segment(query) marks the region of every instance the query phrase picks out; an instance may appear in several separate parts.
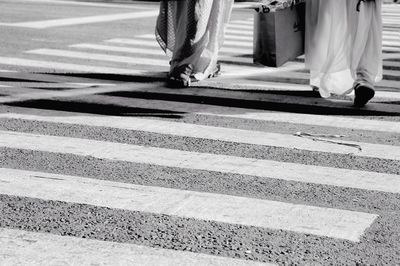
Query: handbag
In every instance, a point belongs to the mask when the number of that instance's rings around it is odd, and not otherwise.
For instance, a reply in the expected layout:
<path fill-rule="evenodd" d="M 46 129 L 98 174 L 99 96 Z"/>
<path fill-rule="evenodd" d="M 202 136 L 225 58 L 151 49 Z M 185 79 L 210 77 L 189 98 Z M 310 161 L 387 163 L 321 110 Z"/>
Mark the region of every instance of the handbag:
<path fill-rule="evenodd" d="M 278 67 L 289 61 L 294 59 L 304 53 L 305 23 L 305 0 L 281 0 L 279 1 L 265 0 L 256 4 L 254 9 L 258 12 L 254 16 L 254 34 L 253 57 L 254 62 L 264 65 L 274 67 Z"/>

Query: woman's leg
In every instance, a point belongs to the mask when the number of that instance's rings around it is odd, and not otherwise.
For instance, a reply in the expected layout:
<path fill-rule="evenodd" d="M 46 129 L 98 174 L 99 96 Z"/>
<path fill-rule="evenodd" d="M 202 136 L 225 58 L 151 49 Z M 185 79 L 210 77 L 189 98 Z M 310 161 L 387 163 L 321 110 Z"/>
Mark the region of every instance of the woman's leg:
<path fill-rule="evenodd" d="M 337 0 L 333 1 L 321 0 L 311 0 L 307 2 L 306 37 L 306 63 L 311 72 L 311 85 L 318 87 L 322 97 L 328 97 L 332 94 L 345 94 L 350 92 L 360 83 L 367 84 L 372 88 L 374 83 L 380 79 L 382 74 L 381 23 L 381 0 L 361 2 L 359 13 L 357 9 L 358 0 Z"/>
<path fill-rule="evenodd" d="M 375 1 L 366 1 L 360 2 L 359 11 L 353 11 L 350 17 L 353 35 L 352 37 L 354 45 L 352 57 L 352 68 L 354 71 L 355 83 L 354 81 L 355 96 L 354 105 L 360 107 L 364 106 L 368 101 L 374 97 L 374 86 L 376 82 L 382 79 L 382 33 L 381 0 L 377 0 Z"/>
<path fill-rule="evenodd" d="M 192 72 L 191 76 L 199 80 L 206 78 L 213 74 L 217 66 L 217 59 L 218 53 L 223 41 L 224 31 L 225 26 L 228 21 L 231 10 L 233 4 L 233 0 L 218 1 L 219 0 L 184 0 L 182 1 L 162 1 L 160 9 L 160 14 L 157 23 L 156 33 L 157 39 L 164 50 L 170 52 L 172 58 L 171 65 L 170 76 L 182 76 L 180 73 L 184 72 L 183 76 L 187 76 L 188 73 Z"/>

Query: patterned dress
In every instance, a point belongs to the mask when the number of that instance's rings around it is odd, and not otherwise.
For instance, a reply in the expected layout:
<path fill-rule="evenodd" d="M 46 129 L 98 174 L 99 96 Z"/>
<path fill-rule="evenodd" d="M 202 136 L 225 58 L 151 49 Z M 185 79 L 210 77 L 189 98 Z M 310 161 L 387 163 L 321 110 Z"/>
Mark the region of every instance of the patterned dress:
<path fill-rule="evenodd" d="M 340 95 L 346 94 L 351 92 L 355 83 L 361 83 L 371 87 L 382 78 L 382 23 L 381 10 L 382 0 L 370 1 L 346 0 L 306 0 L 306 65 L 311 71 L 311 78 L 310 82 L 312 86 L 318 87 L 322 97 L 328 97 L 333 94 Z"/>
<path fill-rule="evenodd" d="M 167 54 L 171 56 L 171 71 L 176 68 L 183 65 L 190 64 L 194 67 L 194 77 L 199 80 L 204 79 L 211 75 L 216 68 L 219 49 L 222 45 L 224 36 L 224 30 L 229 18 L 234 0 L 162 0 L 160 3 L 160 12 L 157 20 L 156 31 L 156 37 L 161 47 Z"/>

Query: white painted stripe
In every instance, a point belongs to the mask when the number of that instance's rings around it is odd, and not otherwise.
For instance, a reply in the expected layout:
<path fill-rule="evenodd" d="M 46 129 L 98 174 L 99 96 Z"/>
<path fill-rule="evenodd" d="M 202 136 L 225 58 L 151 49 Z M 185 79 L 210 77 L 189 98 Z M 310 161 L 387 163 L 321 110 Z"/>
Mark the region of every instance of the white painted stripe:
<path fill-rule="evenodd" d="M 138 70 L 108 67 L 102 67 L 86 65 L 66 63 L 62 63 L 51 61 L 43 61 L 27 59 L 20 58 L 4 57 L 0 57 L 0 65 L 8 65 L 20 67 L 30 67 L 50 69 L 57 70 L 69 71 L 77 73 L 81 72 L 100 73 L 125 74 L 139 75 L 143 75 L 147 72 L 145 72 Z"/>
<path fill-rule="evenodd" d="M 0 131 L 0 146 L 17 149 L 24 149 L 92 157 L 109 160 L 115 160 L 154 165 L 219 172 L 254 176 L 292 181 L 361 189 L 394 193 L 400 193 L 400 176 L 396 175 L 344 169 L 288 163 L 231 156 L 210 154 L 141 146 L 83 139 L 13 132 L 9 131 Z"/>
<path fill-rule="evenodd" d="M 252 42 L 234 41 L 225 40 L 224 43 L 224 45 L 231 46 L 246 47 L 244 48 L 250 47 L 252 48 L 253 47 L 253 43 Z"/>
<path fill-rule="evenodd" d="M 375 98 L 376 100 L 380 99 L 384 99 L 388 101 L 396 101 L 400 100 L 400 90 L 399 92 L 385 91 L 376 91 L 374 99 Z"/>
<path fill-rule="evenodd" d="M 228 34 L 224 36 L 224 39 L 229 40 L 236 40 L 247 41 L 251 43 L 253 41 L 253 37 L 251 36 L 232 35 L 231 35 Z M 155 38 L 154 34 L 145 34 L 141 35 L 135 36 L 136 38 L 143 39 L 154 40 Z"/>
<path fill-rule="evenodd" d="M 86 87 L 84 88 L 91 87 L 98 87 L 105 86 L 109 87 L 112 86 L 117 86 L 117 84 L 109 83 L 94 83 L 76 82 L 67 82 L 69 83 L 59 84 L 62 86 L 67 85 L 71 86 L 71 85 L 76 87 L 79 88 Z"/>
<path fill-rule="evenodd" d="M 5 73 L 18 73 L 18 71 L 12 70 L 0 69 L 0 72 Z"/>
<path fill-rule="evenodd" d="M 33 121 L 91 126 L 102 127 L 108 127 L 129 130 L 148 132 L 178 136 L 207 139 L 267 146 L 322 152 L 342 154 L 353 154 L 359 156 L 397 160 L 400 160 L 400 146 L 382 145 L 356 142 L 340 141 L 343 143 L 358 145 L 363 149 L 360 152 L 357 148 L 318 141 L 286 134 L 268 133 L 264 132 L 207 126 L 175 122 L 137 118 L 130 117 L 98 116 L 87 116 L 83 115 L 65 116 L 44 116 L 9 113 L 1 113 L 0 119 L 21 119 Z"/>
<path fill-rule="evenodd" d="M 147 49 L 131 47 L 112 46 L 106 45 L 91 44 L 81 43 L 83 44 L 78 44 L 70 45 L 69 47 L 73 48 L 88 49 L 117 52 L 129 53 L 138 54 L 155 55 L 162 56 L 160 55 L 165 55 L 163 51 L 160 49 Z"/>
<path fill-rule="evenodd" d="M 42 29 L 56 27 L 77 25 L 95 23 L 107 22 L 123 20 L 153 17 L 158 15 L 158 12 L 154 10 L 150 11 L 138 12 L 129 13 L 115 14 L 95 16 L 72 18 L 59 19 L 39 21 L 26 22 L 10 23 L 2 23 L 3 26 L 24 27 L 38 29 Z"/>
<path fill-rule="evenodd" d="M 118 38 L 111 39 L 107 40 L 104 41 L 106 42 L 123 44 L 132 45 L 146 46 L 157 47 L 161 49 L 154 37 L 153 36 L 153 40 L 149 41 L 140 40 L 136 39 Z"/>
<path fill-rule="evenodd" d="M 57 0 L 16 0 L 19 2 L 29 2 L 37 4 L 38 3 L 45 3 L 49 4 L 66 5 L 84 6 L 95 7 L 116 8 L 127 9 L 150 9 L 149 7 L 137 5 L 132 5 L 115 4 L 102 3 L 88 2 L 69 1 Z"/>
<path fill-rule="evenodd" d="M 252 66 L 228 65 L 223 65 L 221 74 L 218 78 L 218 81 L 222 81 L 225 79 L 237 78 L 258 75 L 280 75 L 281 72 L 288 71 L 294 71 L 299 70 L 304 68 L 304 65 L 299 63 L 294 62 L 290 62 L 279 68 L 275 68 L 261 67 L 256 65 Z M 214 79 L 215 82 L 217 79 Z"/>
<path fill-rule="evenodd" d="M 247 25 L 253 25 L 254 23 L 254 19 L 252 18 L 245 20 L 238 20 L 232 21 L 228 24 L 236 25 L 234 24 Z"/>
<path fill-rule="evenodd" d="M 228 40 L 238 40 L 253 41 L 253 37 L 251 36 L 245 36 L 235 35 L 231 35 L 227 34 L 226 36 L 225 34 L 225 39 Z"/>
<path fill-rule="evenodd" d="M 94 205 L 112 208 L 161 214 L 241 225 L 283 230 L 349 240 L 358 242 L 363 233 L 374 221 L 379 215 L 352 211 L 293 204 L 273 201 L 217 194 L 187 191 L 157 187 L 144 186 L 85 178 L 0 168 L 0 180 L 3 181 L 0 190 L 0 194 L 14 195 L 44 199 Z"/>
<path fill-rule="evenodd" d="M 222 53 L 226 53 L 238 55 L 244 54 L 249 55 L 253 54 L 253 52 L 252 48 L 241 49 L 239 48 L 234 48 L 223 46 L 220 51 L 222 55 Z"/>
<path fill-rule="evenodd" d="M 254 28 L 252 24 L 228 24 L 228 28 L 232 29 L 236 29 L 248 31 L 253 31 L 253 27 Z"/>
<path fill-rule="evenodd" d="M 253 31 L 238 30 L 230 29 L 229 28 L 224 31 L 228 34 L 233 34 L 237 35 L 235 34 L 242 36 L 253 36 Z"/>
<path fill-rule="evenodd" d="M 0 260 L 3 265 L 28 265 L 32 266 L 51 265 L 141 265 L 145 266 L 164 265 L 175 265 L 179 266 L 190 265 L 238 266 L 253 265 L 273 265 L 216 256 L 157 248 L 122 243 L 110 242 L 66 236 L 62 236 L 11 229 L 0 228 Z"/>
<path fill-rule="evenodd" d="M 155 47 L 159 48 L 159 44 L 154 40 L 155 41 L 150 41 L 134 39 L 127 39 L 118 38 L 114 39 L 106 40 L 106 42 L 113 43 L 123 44 L 128 45 L 135 45 L 142 46 Z M 246 54 L 252 54 L 252 49 L 248 49 L 232 48 L 224 46 L 221 48 L 221 52 L 224 53 Z"/>
<path fill-rule="evenodd" d="M 383 42 L 383 46 L 389 46 L 400 47 L 400 43 L 395 41 L 383 41 L 382 44 Z"/>
<path fill-rule="evenodd" d="M 30 50 L 25 53 L 34 54 L 45 55 L 61 57 L 73 58 L 93 60 L 102 61 L 115 62 L 122 63 L 126 63 L 134 65 L 145 65 L 154 66 L 169 67 L 169 63 L 167 59 L 163 60 L 153 59 L 149 58 L 135 57 L 119 56 L 103 54 L 82 52 L 71 51 L 67 50 L 49 49 L 39 49 L 35 50 Z"/>
<path fill-rule="evenodd" d="M 35 89 L 34 92 L 17 94 L 8 96 L 0 97 L 0 103 L 9 103 L 22 101 L 43 99 L 47 99 L 65 97 L 75 97 L 80 96 L 97 94 L 104 93 L 126 91 L 130 91 L 135 90 L 135 87 L 140 86 L 140 88 L 152 87 L 156 86 L 155 84 L 131 83 L 126 83 L 128 84 L 116 86 L 114 85 L 109 86 L 93 87 L 88 87 L 79 89 L 75 89 L 58 91 L 52 91 L 44 90 L 37 92 L 38 90 Z"/>
<path fill-rule="evenodd" d="M 355 130 L 364 130 L 394 133 L 400 133 L 400 123 L 398 122 L 363 119 L 350 118 L 335 116 L 326 116 L 294 113 L 274 112 L 257 112 L 248 108 L 248 111 L 244 110 L 239 114 L 208 113 L 204 112 L 200 112 L 196 114 L 200 114 L 214 116 L 247 119 L 263 121 L 287 123 L 330 127 L 354 129 Z"/>

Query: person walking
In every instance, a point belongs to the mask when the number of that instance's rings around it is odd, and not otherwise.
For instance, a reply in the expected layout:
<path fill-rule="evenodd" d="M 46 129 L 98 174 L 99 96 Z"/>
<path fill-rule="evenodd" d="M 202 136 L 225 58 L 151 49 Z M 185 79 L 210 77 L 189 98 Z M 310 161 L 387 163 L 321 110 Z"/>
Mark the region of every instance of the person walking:
<path fill-rule="evenodd" d="M 225 26 L 228 23 L 234 0 L 161 0 L 160 5 L 160 10 L 156 26 L 156 38 L 161 47 L 171 58 L 170 65 L 170 69 L 167 80 L 168 87 L 186 87 L 190 86 L 192 81 L 202 80 L 217 75 L 220 70 L 219 64 L 217 62 L 218 53 L 223 43 Z"/>
<path fill-rule="evenodd" d="M 382 19 L 381 14 L 382 0 L 307 0 L 306 7 L 306 66 L 310 69 L 311 75 L 310 84 L 319 90 L 320 95 L 325 98 L 333 95 L 343 95 L 355 91 L 354 106 L 361 107 L 374 97 L 374 86 L 376 82 L 382 79 Z"/>

